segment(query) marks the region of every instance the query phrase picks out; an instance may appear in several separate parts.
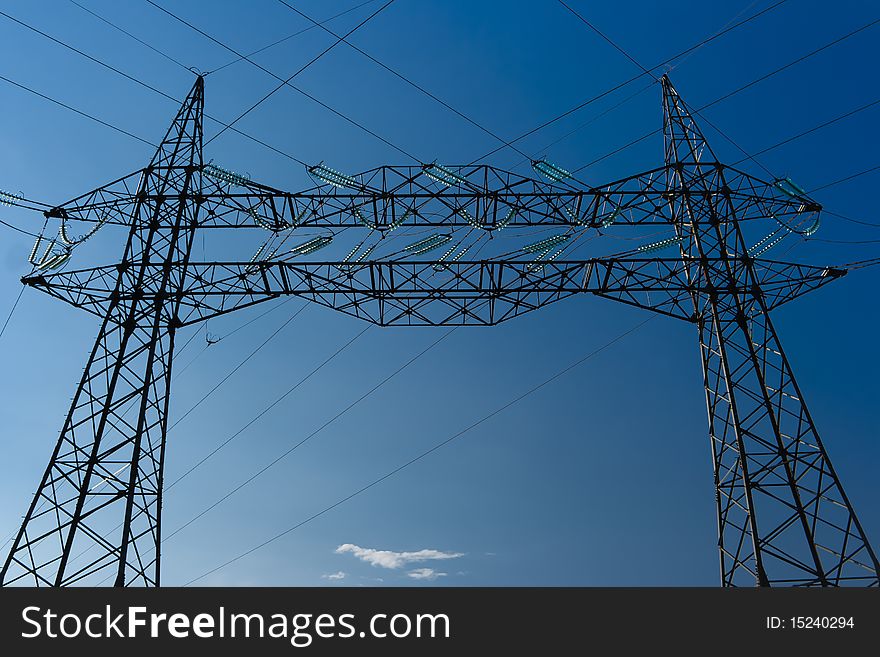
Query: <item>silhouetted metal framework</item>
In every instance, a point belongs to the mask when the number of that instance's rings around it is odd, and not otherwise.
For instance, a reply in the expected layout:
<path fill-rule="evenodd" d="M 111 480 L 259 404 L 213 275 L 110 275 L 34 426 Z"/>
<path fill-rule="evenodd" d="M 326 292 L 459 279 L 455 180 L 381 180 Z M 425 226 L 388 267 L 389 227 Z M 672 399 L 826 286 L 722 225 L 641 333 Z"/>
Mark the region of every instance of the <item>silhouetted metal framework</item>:
<path fill-rule="evenodd" d="M 484 165 L 382 167 L 351 177 L 322 168 L 323 184 L 301 193 L 284 192 L 226 172 L 225 180 L 202 161 L 203 80 L 199 77 L 149 166 L 45 213 L 60 223 L 65 245 L 76 244 L 64 234 L 68 224 L 125 226 L 129 237 L 118 264 L 56 272 L 36 270 L 22 281 L 99 316 L 103 322 L 52 456 L 0 575 L 3 584 L 72 585 L 115 573 L 115 585 L 159 586 L 163 461 L 175 334 L 179 328 L 281 296 L 296 295 L 381 325 L 493 325 L 575 294 L 591 293 L 694 323 L 700 338 L 717 500 L 722 585 L 878 585 L 878 563 L 825 452 L 772 324 L 769 311 L 844 274 L 846 270 L 761 259 L 747 247 L 742 227 L 770 218 L 785 236 L 821 207 L 792 184 L 766 182 L 719 163 L 669 79 L 663 78 L 665 165 L 600 187 L 589 187 L 565 175 L 546 183 Z M 375 247 L 329 260 L 302 260 L 330 237 L 280 253 L 288 238 L 306 229 L 367 231 L 381 240 L 396 230 L 433 227 L 493 237 L 503 230 L 555 227 L 600 234 L 611 225 L 672 227 L 677 257 L 651 257 L 649 248 L 614 255 L 573 259 L 536 247 L 485 259 L 419 257 L 420 248 L 385 258 L 368 257 Z M 271 236 L 250 261 L 191 261 L 196 230 L 248 228 L 268 231 Z"/>

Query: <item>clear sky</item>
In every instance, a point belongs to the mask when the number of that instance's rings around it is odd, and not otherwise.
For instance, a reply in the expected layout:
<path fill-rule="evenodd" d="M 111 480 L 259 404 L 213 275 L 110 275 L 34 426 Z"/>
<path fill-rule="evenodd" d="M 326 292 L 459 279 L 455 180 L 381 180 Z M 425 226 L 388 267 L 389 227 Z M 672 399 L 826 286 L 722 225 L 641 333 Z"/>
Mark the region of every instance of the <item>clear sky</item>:
<path fill-rule="evenodd" d="M 198 583 L 243 585 L 717 585 L 718 581 L 714 489 L 695 327 L 659 318 L 406 470 Z M 643 321 L 648 313 L 594 298 L 573 299 L 491 329 L 459 329 L 282 461 L 164 543 L 163 584 L 181 584 L 292 526 L 457 432 Z M 353 43 L 496 133 L 509 139 L 639 73 L 638 68 L 555 2 L 397 0 L 352 36 Z M 874 546 L 880 541 L 876 270 L 867 268 L 777 311 L 776 324 L 831 458 Z M 98 326 L 96 318 L 28 289 L 0 342 L 1 540 L 15 532 L 50 454 Z M 166 536 L 308 435 L 441 336 L 446 329 L 371 328 L 317 374 L 167 494 L 163 519 Z M 59 204 L 149 162 L 153 148 L 0 80 L 0 189 Z M 706 117 L 752 154 L 878 99 L 877 47 L 880 25 L 875 25 L 707 109 Z M 496 148 L 498 142 L 343 44 L 295 78 L 299 87 L 424 161 L 469 162 Z M 366 326 L 346 316 L 310 305 L 169 434 L 165 481 L 175 479 Z M 790 0 L 676 63 L 670 75 L 689 104 L 702 106 L 880 17 L 874 2 Z M 2 75 L 153 142 L 161 138 L 177 108 L 173 102 L 0 15 Z M 644 65 L 653 65 L 775 1 L 574 2 L 573 6 Z M 382 164 L 413 164 L 405 155 L 286 88 L 240 122 L 240 128 L 303 160 L 354 172 Z M 194 75 L 67 0 L 9 0 L 2 11 L 178 99 L 189 90 Z M 521 148 L 573 170 L 661 125 L 660 88 L 642 79 L 522 141 Z M 877 165 L 880 103 L 758 156 L 763 165 L 809 190 Z M 251 52 L 310 25 L 276 0 L 157 2 L 234 49 Z M 183 414 L 306 302 L 292 300 L 208 349 L 201 334 L 177 359 L 171 420 Z M 76 0 L 87 8 L 187 66 L 210 72 L 236 57 L 144 1 Z M 878 256 L 880 230 L 827 215 L 813 240 L 796 242 L 784 257 L 824 266 Z M 229 132 L 208 147 L 205 157 L 284 190 L 304 189 L 312 184 L 300 165 Z M 275 86 L 277 81 L 247 62 L 238 62 L 206 77 L 206 112 L 229 121 Z M 879 179 L 877 171 L 815 193 L 827 209 L 860 221 L 880 223 L 869 195 Z M 253 56 L 261 65 L 286 78 L 329 45 L 333 39 L 315 28 Z M 17 297 L 33 240 L 0 225 L 0 321 Z M 597 184 L 662 164 L 662 142 L 658 135 L 584 170 L 582 179 Z M 310 0 L 295 6 L 320 21 L 359 4 Z M 211 321 L 209 332 L 225 336 L 269 306 Z M 382 5 L 373 1 L 332 21 L 331 28 L 344 33 Z M 0 219 L 38 231 L 43 217 L 17 208 L 1 208 Z M 743 155 L 708 126 L 703 127 L 721 160 L 735 162 Z M 521 156 L 507 148 L 488 158 L 491 164 L 528 173 Z M 81 266 L 116 262 L 118 252 L 97 250 Z M 208 120 L 207 137 L 219 129 Z"/>

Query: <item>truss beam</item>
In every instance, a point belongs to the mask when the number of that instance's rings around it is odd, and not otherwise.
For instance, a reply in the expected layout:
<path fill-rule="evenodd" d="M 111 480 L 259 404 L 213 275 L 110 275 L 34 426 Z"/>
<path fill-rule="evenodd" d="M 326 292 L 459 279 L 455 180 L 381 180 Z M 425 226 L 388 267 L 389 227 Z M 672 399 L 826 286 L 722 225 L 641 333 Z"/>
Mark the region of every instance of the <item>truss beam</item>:
<path fill-rule="evenodd" d="M 131 228 L 122 260 L 133 265 L 117 268 L 100 330 L 49 463 L 0 574 L 0 583 L 62 586 L 95 583 L 103 577 L 111 577 L 116 586 L 133 585 L 158 586 L 160 581 L 162 481 L 175 326 L 171 320 L 177 316 L 196 225 L 195 206 L 180 199 L 199 189 L 202 164 L 203 81 L 199 77 L 140 181 L 132 207 Z"/>
<path fill-rule="evenodd" d="M 47 218 L 60 221 L 59 238 L 65 248 L 78 244 L 67 235 L 70 222 L 127 227 L 128 238 L 121 260 L 108 266 L 33 273 L 22 281 L 101 318 L 101 327 L 50 462 L 0 574 L 0 584 L 89 585 L 110 574 L 115 585 L 160 585 L 162 479 L 175 333 L 181 327 L 283 296 L 298 296 L 380 325 L 494 325 L 576 294 L 591 294 L 695 323 L 699 338 L 715 478 L 722 585 L 878 586 L 878 563 L 822 444 L 770 317 L 770 311 L 843 275 L 846 270 L 760 259 L 775 236 L 815 230 L 820 206 L 792 184 L 766 182 L 720 163 L 667 77 L 663 79 L 665 161 L 661 167 L 594 188 L 570 178 L 550 184 L 484 165 L 384 167 L 349 176 L 312 166 L 317 186 L 300 193 L 284 192 L 202 163 L 203 80 L 198 78 L 150 165 L 48 211 Z M 568 245 L 616 226 L 644 227 L 666 226 L 676 234 L 659 246 L 680 245 L 676 257 L 646 257 L 657 244 L 610 256 L 569 257 Z M 251 260 L 194 262 L 191 258 L 196 231 L 215 228 L 256 229 L 271 236 Z M 504 255 L 476 257 L 477 250 L 507 228 L 564 228 Z M 346 228 L 366 233 L 345 258 L 314 259 L 309 256 Z M 398 229 L 422 240 L 381 258 L 372 249 Z M 749 249 L 743 229 L 763 220 L 775 231 Z M 454 245 L 440 257 L 426 260 L 424 230 L 436 230 L 426 243 Z M 288 239 L 304 228 L 312 241 L 289 247 Z"/>

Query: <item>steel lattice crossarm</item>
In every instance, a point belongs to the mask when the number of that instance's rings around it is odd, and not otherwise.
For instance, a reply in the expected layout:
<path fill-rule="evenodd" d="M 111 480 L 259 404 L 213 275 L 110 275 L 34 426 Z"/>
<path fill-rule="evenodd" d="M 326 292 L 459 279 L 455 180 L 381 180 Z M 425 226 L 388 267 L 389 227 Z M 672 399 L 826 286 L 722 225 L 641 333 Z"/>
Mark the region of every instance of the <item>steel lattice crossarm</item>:
<path fill-rule="evenodd" d="M 669 190 L 665 184 L 671 166 L 664 166 L 597 187 L 589 187 L 571 177 L 548 183 L 486 165 L 443 166 L 435 163 L 421 166 L 385 166 L 350 176 L 321 165 L 307 169 L 313 178 L 330 180 L 303 192 L 281 191 L 210 164 L 204 167 L 205 176 L 201 191 L 192 190 L 188 199 L 207 208 L 200 218 L 199 228 L 266 228 L 280 232 L 294 227 L 333 228 L 372 228 L 381 232 L 404 226 L 469 227 L 490 231 L 523 226 L 550 225 L 602 227 L 614 225 L 670 224 L 670 201 L 677 197 L 705 193 L 692 190 Z M 740 222 L 773 218 L 784 224 L 799 225 L 819 211 L 821 206 L 797 189 L 787 189 L 777 181 L 767 182 L 718 162 L 711 165 L 724 170 L 728 186 L 713 192 L 729 198 Z M 162 195 L 137 191 L 146 170 L 138 171 L 45 212 L 49 218 L 92 224 L 128 225 L 137 201 L 162 201 Z"/>
<path fill-rule="evenodd" d="M 686 107 L 667 79 L 663 79 L 665 156 L 663 166 L 601 186 L 587 186 L 545 159 L 532 164 L 546 182 L 483 165 L 381 167 L 351 176 L 319 163 L 307 171 L 316 184 L 301 192 L 283 192 L 202 159 L 203 78 L 199 77 L 148 166 L 45 213 L 54 235 L 40 236 L 29 257 L 35 269 L 23 282 L 101 317 L 101 326 L 53 454 L 0 574 L 0 584 L 90 585 L 111 575 L 116 586 L 160 584 L 162 478 L 175 336 L 181 327 L 290 294 L 383 325 L 492 325 L 573 295 L 592 294 L 692 322 L 698 330 L 709 420 L 718 518 L 722 585 L 878 585 L 878 561 L 828 459 L 770 319 L 770 310 L 842 276 L 844 269 L 782 262 L 761 257 L 792 234 L 811 235 L 818 227 L 819 205 L 788 178 L 767 182 L 719 163 Z M 124 235 L 121 255 L 106 266 L 71 268 L 71 257 L 85 258 L 98 240 Z M 195 234 L 210 237 L 212 258 L 196 258 Z"/>
<path fill-rule="evenodd" d="M 593 293 L 691 322 L 695 319 L 690 294 L 710 292 L 707 282 L 690 280 L 680 258 L 608 258 L 585 261 L 557 261 L 536 264 L 532 261 L 449 262 L 439 273 L 435 262 L 364 262 L 353 264 L 326 262 L 189 263 L 188 287 L 178 294 L 180 316 L 166 320 L 182 327 L 281 296 L 298 296 L 380 325 L 493 325 L 578 293 Z M 122 292 L 114 289 L 120 266 L 105 267 L 24 277 L 23 282 L 96 315 L 124 322 L 126 316 L 112 311 L 117 301 L 131 301 L 138 291 Z M 846 274 L 844 269 L 760 260 L 753 264 L 768 311 Z M 739 294 L 752 294 L 752 288 L 734 288 Z M 156 301 L 157 297 L 147 292 L 142 294 L 143 300 Z M 162 265 L 151 265 L 157 272 Z"/>

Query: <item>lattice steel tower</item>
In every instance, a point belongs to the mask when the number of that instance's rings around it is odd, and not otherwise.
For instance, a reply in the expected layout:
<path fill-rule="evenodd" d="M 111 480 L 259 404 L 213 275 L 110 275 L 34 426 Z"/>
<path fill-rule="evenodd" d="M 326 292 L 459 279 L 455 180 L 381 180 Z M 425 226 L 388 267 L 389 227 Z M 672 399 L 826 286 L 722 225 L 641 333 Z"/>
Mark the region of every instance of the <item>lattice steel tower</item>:
<path fill-rule="evenodd" d="M 771 321 L 769 310 L 842 276 L 846 271 L 759 258 L 791 233 L 809 234 L 817 228 L 820 206 L 788 179 L 766 182 L 718 162 L 682 99 L 663 77 L 665 162 L 661 167 L 601 186 L 588 186 L 544 159 L 532 163 L 545 182 L 484 165 L 380 167 L 351 177 L 321 164 L 307 169 L 318 185 L 302 193 L 282 192 L 202 160 L 203 79 L 199 77 L 148 166 L 45 213 L 59 235 L 39 239 L 30 257 L 35 270 L 22 281 L 101 317 L 101 326 L 51 459 L 0 574 L 3 584 L 69 585 L 95 583 L 110 575 L 115 585 L 159 586 L 163 468 L 175 334 L 179 328 L 281 296 L 300 296 L 381 325 L 492 325 L 573 295 L 591 293 L 693 323 L 699 333 L 716 488 L 722 585 L 878 585 L 878 562 L 826 454 Z M 251 258 L 197 263 L 192 257 L 196 232 L 211 229 L 241 229 L 268 235 Z M 75 249 L 106 225 L 127 235 L 121 260 L 111 265 L 61 271 Z M 645 239 L 644 229 L 669 231 L 669 237 L 612 256 L 592 253 L 603 234 L 625 229 Z M 334 257 L 317 261 L 312 254 L 328 247 Z M 678 256 L 658 257 L 662 248 L 678 249 Z M 75 225 L 88 228 L 79 238 L 70 235 Z M 542 239 L 524 243 L 538 228 Z"/>

